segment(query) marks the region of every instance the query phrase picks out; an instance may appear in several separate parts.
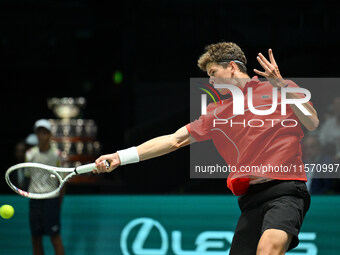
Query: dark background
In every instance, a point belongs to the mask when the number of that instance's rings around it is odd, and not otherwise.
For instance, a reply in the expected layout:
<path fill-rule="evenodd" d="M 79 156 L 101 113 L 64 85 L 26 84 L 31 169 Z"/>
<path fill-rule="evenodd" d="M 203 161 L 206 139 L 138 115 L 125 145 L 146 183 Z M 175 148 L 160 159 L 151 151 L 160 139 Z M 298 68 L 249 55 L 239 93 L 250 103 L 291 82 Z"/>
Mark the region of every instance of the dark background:
<path fill-rule="evenodd" d="M 1 166 L 3 173 L 14 161 L 14 144 L 31 133 L 34 122 L 41 118 L 57 118 L 47 106 L 47 99 L 53 97 L 85 97 L 88 102 L 82 117 L 95 120 L 98 126 L 98 139 L 102 144 L 104 154 L 138 144 L 156 136 L 171 133 L 189 122 L 189 77 L 206 77 L 197 67 L 197 60 L 206 45 L 221 41 L 234 41 L 243 49 L 248 59 L 249 76 L 254 76 L 252 68 L 260 68 L 256 58 L 258 51 L 267 54 L 268 48 L 272 48 L 282 75 L 286 77 L 339 77 L 338 64 L 340 39 L 339 32 L 340 20 L 335 1 L 221 1 L 188 1 L 80 1 L 36 1 L 0 0 L 0 83 L 2 87 L 1 104 Z M 106 176 L 106 180 L 120 179 L 121 185 L 94 188 L 90 191 L 100 193 L 228 193 L 224 180 L 189 180 L 189 147 L 179 151 L 156 159 L 122 167 Z M 111 78 L 115 70 L 122 70 L 124 78 L 122 84 L 115 84 Z M 2 179 L 0 188 L 4 192 L 10 192 Z"/>

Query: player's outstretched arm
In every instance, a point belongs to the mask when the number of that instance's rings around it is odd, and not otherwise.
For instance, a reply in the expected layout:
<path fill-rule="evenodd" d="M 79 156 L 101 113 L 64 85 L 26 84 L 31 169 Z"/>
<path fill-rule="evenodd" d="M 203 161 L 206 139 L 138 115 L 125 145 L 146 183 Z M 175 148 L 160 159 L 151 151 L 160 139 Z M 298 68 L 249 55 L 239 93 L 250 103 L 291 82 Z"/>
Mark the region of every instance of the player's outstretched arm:
<path fill-rule="evenodd" d="M 132 147 L 127 149 L 118 151 L 114 153 L 101 156 L 96 161 L 96 169 L 98 169 L 93 171 L 99 173 L 102 172 L 110 172 L 117 168 L 118 166 L 137 162 L 157 157 L 169 153 L 196 141 L 194 138 L 190 136 L 190 134 L 185 126 L 176 131 L 175 133 L 168 135 L 160 136 L 152 139 L 136 147 Z M 107 169 L 104 162 L 107 159 L 110 163 L 109 169 Z"/>

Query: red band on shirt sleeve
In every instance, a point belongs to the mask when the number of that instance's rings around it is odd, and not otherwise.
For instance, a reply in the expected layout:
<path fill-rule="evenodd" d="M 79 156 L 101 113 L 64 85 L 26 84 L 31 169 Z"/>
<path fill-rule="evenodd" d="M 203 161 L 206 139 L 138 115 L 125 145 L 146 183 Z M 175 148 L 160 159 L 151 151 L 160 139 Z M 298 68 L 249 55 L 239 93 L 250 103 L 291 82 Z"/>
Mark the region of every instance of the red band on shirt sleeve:
<path fill-rule="evenodd" d="M 190 134 L 191 132 L 190 127 L 190 123 L 185 126 Z"/>

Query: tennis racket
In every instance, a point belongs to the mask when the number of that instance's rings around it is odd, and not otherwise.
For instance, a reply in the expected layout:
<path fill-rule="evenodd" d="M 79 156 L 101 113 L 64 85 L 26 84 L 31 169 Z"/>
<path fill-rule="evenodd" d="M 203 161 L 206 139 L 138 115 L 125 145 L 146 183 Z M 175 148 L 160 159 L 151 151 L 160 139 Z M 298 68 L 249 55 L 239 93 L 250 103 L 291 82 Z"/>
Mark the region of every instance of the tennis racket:
<path fill-rule="evenodd" d="M 6 181 L 10 188 L 18 194 L 22 196 L 34 199 L 41 199 L 50 198 L 56 196 L 60 191 L 65 183 L 71 178 L 76 175 L 81 174 L 92 172 L 93 169 L 95 169 L 95 163 L 88 164 L 72 168 L 55 167 L 42 164 L 38 163 L 21 163 L 13 166 L 9 168 L 6 172 L 5 177 Z M 105 161 L 106 166 L 108 169 L 110 165 L 108 161 Z"/>

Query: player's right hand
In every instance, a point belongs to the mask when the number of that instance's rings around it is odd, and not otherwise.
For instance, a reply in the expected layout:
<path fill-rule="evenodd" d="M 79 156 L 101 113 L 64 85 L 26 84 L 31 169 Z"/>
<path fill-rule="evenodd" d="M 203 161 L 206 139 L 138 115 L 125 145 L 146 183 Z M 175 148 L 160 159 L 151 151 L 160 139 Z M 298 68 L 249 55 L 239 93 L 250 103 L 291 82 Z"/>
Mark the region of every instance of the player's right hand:
<path fill-rule="evenodd" d="M 119 157 L 117 153 L 111 153 L 113 154 L 108 154 L 100 156 L 95 162 L 96 166 L 96 169 L 93 170 L 93 173 L 107 173 L 112 171 L 117 168 L 120 164 L 121 163 Z M 109 162 L 110 164 L 109 168 L 108 169 L 105 163 L 105 160 Z"/>

